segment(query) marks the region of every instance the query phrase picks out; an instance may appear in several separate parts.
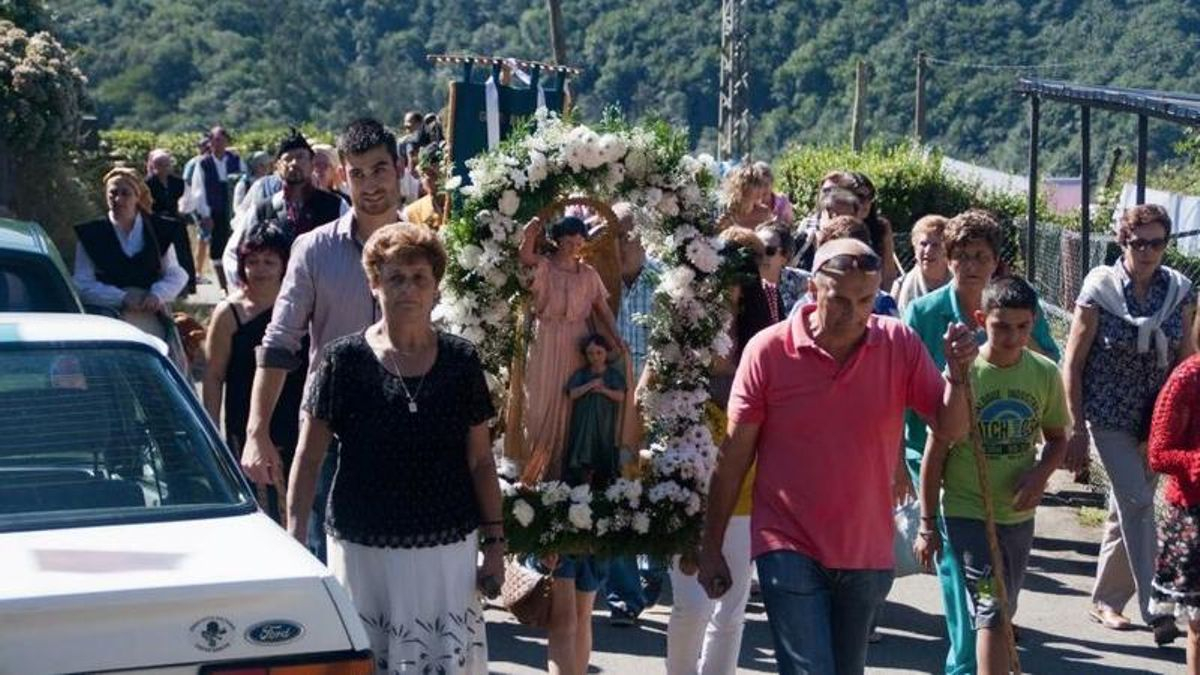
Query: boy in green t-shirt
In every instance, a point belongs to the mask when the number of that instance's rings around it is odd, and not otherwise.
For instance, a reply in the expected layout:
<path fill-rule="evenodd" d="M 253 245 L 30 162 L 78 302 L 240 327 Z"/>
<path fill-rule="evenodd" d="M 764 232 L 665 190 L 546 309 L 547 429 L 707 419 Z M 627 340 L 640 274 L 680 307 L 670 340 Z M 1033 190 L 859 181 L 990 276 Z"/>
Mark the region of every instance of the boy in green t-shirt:
<path fill-rule="evenodd" d="M 983 292 L 982 307 L 974 317 L 986 330 L 987 340 L 970 371 L 978 429 L 986 456 L 991 500 L 1002 554 L 1010 612 L 1014 614 L 1034 535 L 1034 515 L 1048 479 L 1064 458 L 1069 415 L 1061 378 L 1054 362 L 1027 349 L 1033 327 L 1038 300 L 1035 290 L 1019 276 L 994 279 Z M 962 561 L 977 638 L 975 647 L 980 674 L 1011 672 L 997 601 L 994 595 L 991 558 L 985 531 L 985 512 L 970 438 L 949 445 L 945 439 L 930 438 L 920 475 L 921 528 L 914 548 L 917 556 L 927 568 L 942 545 L 934 522 L 940 497 L 950 547 Z M 1046 441 L 1039 460 L 1037 446 L 1042 437 Z"/>

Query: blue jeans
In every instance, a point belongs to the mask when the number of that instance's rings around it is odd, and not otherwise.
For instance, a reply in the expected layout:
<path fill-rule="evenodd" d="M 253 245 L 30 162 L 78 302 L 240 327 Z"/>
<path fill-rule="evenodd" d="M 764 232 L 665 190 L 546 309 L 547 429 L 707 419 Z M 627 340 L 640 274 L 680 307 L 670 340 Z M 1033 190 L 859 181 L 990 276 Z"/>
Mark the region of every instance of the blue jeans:
<path fill-rule="evenodd" d="M 892 586 L 893 570 L 841 570 L 827 569 L 808 556 L 792 551 L 773 551 L 759 556 L 756 561 L 762 595 L 775 648 L 778 670 L 783 675 L 861 675 L 865 668 L 867 641 L 872 618 Z"/>
<path fill-rule="evenodd" d="M 664 560 L 650 555 L 612 557 L 609 562 L 608 576 L 605 586 L 606 603 L 611 611 L 624 611 L 635 616 L 639 615 L 644 609 L 657 603 L 666 569 Z"/>
<path fill-rule="evenodd" d="M 326 550 L 326 536 L 324 530 L 324 525 L 330 489 L 337 465 L 338 444 L 335 439 L 331 444 L 322 464 L 314 497 L 312 513 L 310 517 L 308 526 L 307 545 L 311 553 L 323 563 L 327 563 Z"/>
<path fill-rule="evenodd" d="M 940 509 L 937 523 L 943 546 L 940 555 L 936 558 L 935 567 L 940 584 L 949 645 L 944 671 L 946 675 L 970 675 L 977 672 L 976 655 L 976 637 L 963 566 L 953 547 L 946 543 L 950 541 Z M 920 485 L 919 475 L 922 458 L 906 455 L 906 466 L 915 487 Z"/>

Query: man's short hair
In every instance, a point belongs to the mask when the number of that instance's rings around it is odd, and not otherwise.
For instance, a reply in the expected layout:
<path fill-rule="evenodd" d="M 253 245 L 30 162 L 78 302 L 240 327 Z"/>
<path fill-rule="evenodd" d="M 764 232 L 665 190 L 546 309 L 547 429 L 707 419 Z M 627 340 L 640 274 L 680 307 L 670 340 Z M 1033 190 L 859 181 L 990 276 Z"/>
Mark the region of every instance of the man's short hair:
<path fill-rule="evenodd" d="M 1003 231 L 996 219 L 989 213 L 981 209 L 969 209 L 947 220 L 944 233 L 946 250 L 949 258 L 954 259 L 958 251 L 972 241 L 982 241 L 991 248 L 994 256 L 999 260 L 1003 246 Z"/>
<path fill-rule="evenodd" d="M 286 153 L 295 150 L 303 149 L 308 151 L 310 158 L 313 154 L 313 149 L 307 140 L 300 131 L 293 127 L 281 138 L 275 157 L 280 158 Z"/>
<path fill-rule="evenodd" d="M 1023 309 L 1036 313 L 1039 304 L 1037 294 L 1033 287 L 1024 279 L 1017 275 L 997 277 L 990 281 L 983 291 L 981 306 L 984 312 L 988 312 L 1000 309 Z"/>
<path fill-rule="evenodd" d="M 344 164 L 350 155 L 360 155 L 380 146 L 385 148 L 394 163 L 398 159 L 395 136 L 380 122 L 371 118 L 360 118 L 350 123 L 338 137 L 336 146 L 339 161 Z"/>
<path fill-rule="evenodd" d="M 851 216 L 837 216 L 821 224 L 817 237 L 817 247 L 833 240 L 843 238 L 854 238 L 874 248 L 869 228 L 861 219 Z"/>

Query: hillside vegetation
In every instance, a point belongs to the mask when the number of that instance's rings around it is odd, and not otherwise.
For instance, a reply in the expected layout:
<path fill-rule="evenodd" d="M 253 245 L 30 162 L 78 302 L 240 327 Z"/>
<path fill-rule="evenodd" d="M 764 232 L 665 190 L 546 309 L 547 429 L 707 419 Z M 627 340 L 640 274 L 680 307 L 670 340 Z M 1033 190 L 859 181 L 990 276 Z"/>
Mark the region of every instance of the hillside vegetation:
<path fill-rule="evenodd" d="M 1043 66 L 1037 69 L 976 68 L 932 62 L 928 90 L 928 137 L 948 154 L 1009 170 L 1022 170 L 1026 148 L 1027 111 L 1011 88 L 1020 73 L 1088 82 L 1200 92 L 1200 69 L 1194 68 L 1200 6 L 1183 0 L 804 0 L 750 0 L 748 16 L 755 154 L 770 158 L 791 144 L 846 142 L 855 59 L 867 59 L 872 73 L 865 131 L 872 140 L 894 142 L 910 132 L 912 121 L 915 55 L 920 48 L 936 59 L 961 63 Z M 542 59 L 550 55 L 547 12 L 544 0 L 274 0 L 265 3 L 246 0 L 60 0 L 48 2 L 57 34 L 76 52 L 105 125 L 152 130 L 196 130 L 217 121 L 237 130 L 302 121 L 333 129 L 356 114 L 372 113 L 395 125 L 406 108 L 434 109 L 443 105 L 450 71 L 429 66 L 425 54 L 457 51 Z M 658 116 L 689 127 L 693 143 L 711 151 L 716 143 L 720 0 L 563 0 L 569 61 L 586 69 L 575 88 L 584 118 L 597 118 L 604 107 L 615 103 L 633 117 Z M 1077 173 L 1076 112 L 1065 105 L 1044 105 L 1044 169 L 1059 174 Z M 1100 112 L 1093 117 L 1096 166 L 1115 145 L 1133 146 L 1134 119 Z M 1169 157 L 1182 131 L 1164 124 L 1151 124 L 1155 156 Z"/>

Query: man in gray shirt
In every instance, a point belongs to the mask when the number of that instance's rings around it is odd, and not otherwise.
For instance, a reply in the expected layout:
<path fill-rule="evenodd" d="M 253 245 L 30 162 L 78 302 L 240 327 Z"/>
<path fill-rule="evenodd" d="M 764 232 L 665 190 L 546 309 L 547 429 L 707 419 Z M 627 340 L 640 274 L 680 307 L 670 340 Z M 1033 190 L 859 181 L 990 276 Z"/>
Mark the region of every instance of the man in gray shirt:
<path fill-rule="evenodd" d="M 288 372 L 302 365 L 301 342 L 307 334 L 310 338 L 308 359 L 310 376 L 322 348 L 334 339 L 363 330 L 380 317 L 361 264 L 362 246 L 379 227 L 402 220 L 397 211 L 400 201 L 395 137 L 375 119 L 361 119 L 351 123 L 338 138 L 339 171 L 349 187 L 354 207 L 341 217 L 296 238 L 280 292 L 276 300 L 270 322 L 257 353 L 257 368 L 253 385 L 242 467 L 252 482 L 268 485 L 278 485 L 287 474 L 278 449 L 270 440 L 270 420 Z M 321 530 L 328 480 L 323 480 L 313 507 L 317 517 L 312 518 L 308 545 L 323 559 L 324 536 Z"/>

